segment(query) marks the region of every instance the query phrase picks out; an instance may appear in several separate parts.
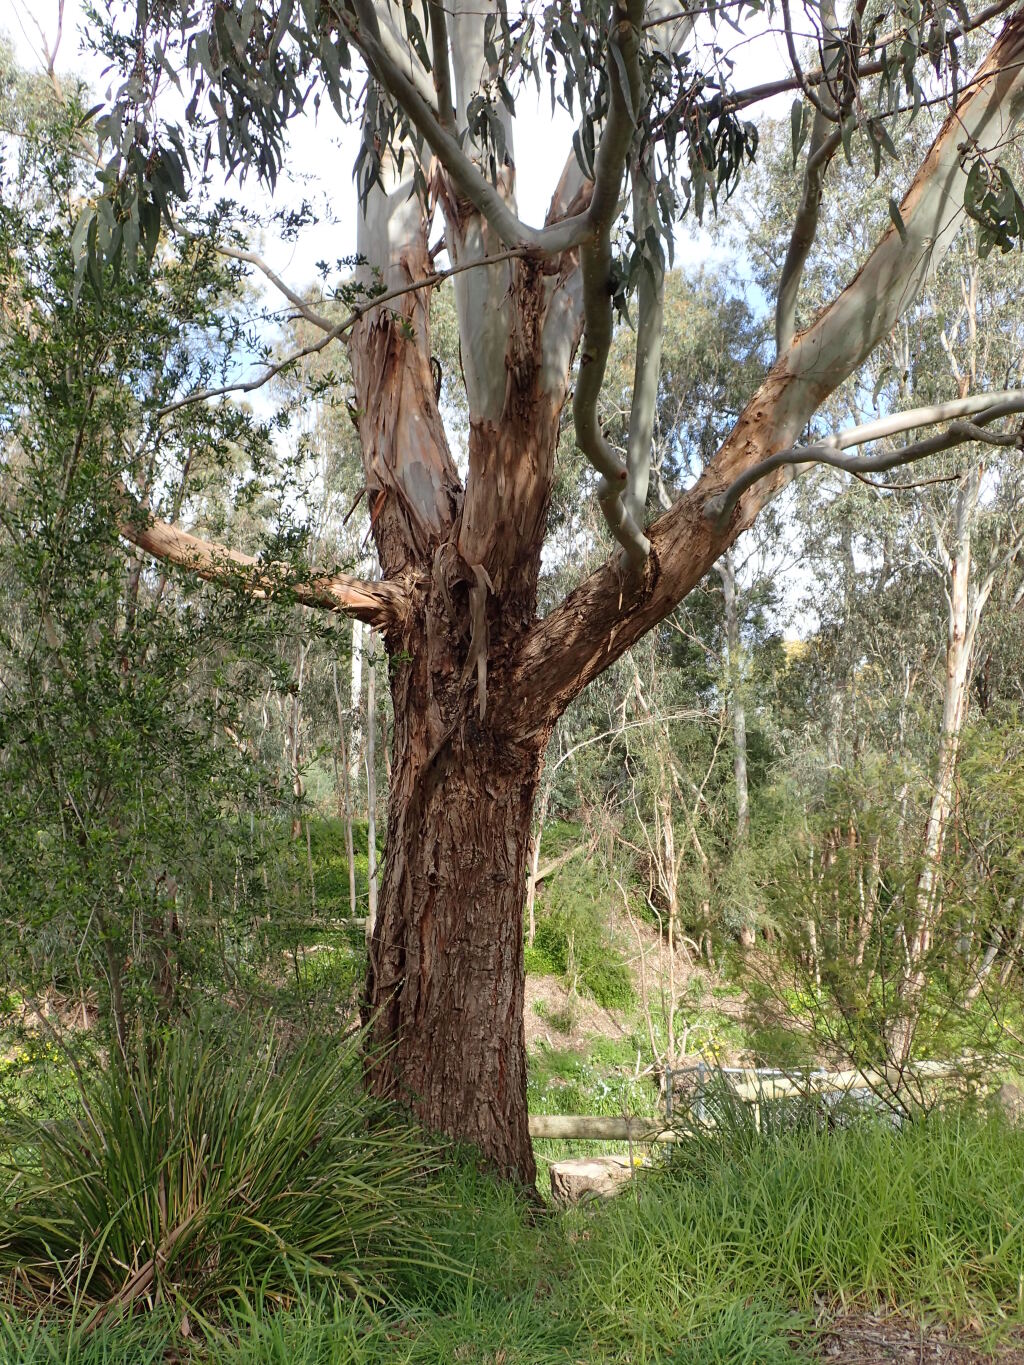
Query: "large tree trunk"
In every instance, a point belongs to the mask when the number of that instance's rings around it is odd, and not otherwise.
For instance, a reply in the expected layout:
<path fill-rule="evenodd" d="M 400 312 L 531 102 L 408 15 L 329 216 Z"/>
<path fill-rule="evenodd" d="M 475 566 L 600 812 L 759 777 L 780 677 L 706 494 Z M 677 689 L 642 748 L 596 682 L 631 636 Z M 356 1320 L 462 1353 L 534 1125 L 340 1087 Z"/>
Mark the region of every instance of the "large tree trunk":
<path fill-rule="evenodd" d="M 497 1171 L 532 1186 L 536 1172 L 528 1132 L 524 1021 L 523 913 L 533 805 L 555 712 L 542 707 L 512 736 L 504 678 L 535 618 L 538 578 L 560 417 L 578 325 L 558 319 L 555 366 L 545 344 L 545 325 L 565 292 L 562 272 L 547 273 L 529 261 L 504 262 L 455 276 L 469 414 L 468 476 L 463 490 L 447 445 L 431 361 L 429 290 L 414 290 L 353 328 L 350 349 L 371 521 L 384 577 L 407 573 L 409 607 L 386 628 L 395 716 L 385 858 L 367 970 L 368 1082 L 374 1092 L 405 1104 L 426 1127 L 475 1145 Z M 371 194 L 360 224 L 360 249 L 390 288 L 428 275 L 427 215 L 395 164 L 387 165 L 384 194 Z M 490 232 L 445 181 L 440 182 L 449 250 L 460 264 L 495 248 Z M 483 17 L 475 12 L 457 21 L 475 32 L 483 39 Z"/>
<path fill-rule="evenodd" d="M 397 669 L 393 683 L 396 722 L 386 855 L 369 970 L 370 1084 L 375 1092 L 406 1104 L 427 1127 L 475 1144 L 501 1173 L 531 1185 L 536 1173 L 527 1123 L 522 916 L 533 808 L 547 736 L 545 732 L 522 744 L 505 741 L 480 720 L 475 691 L 454 685 L 449 698 L 431 694 L 428 662 L 454 665 L 466 646 L 454 639 L 450 649 L 428 648 L 426 625 L 405 647 L 413 659 Z"/>

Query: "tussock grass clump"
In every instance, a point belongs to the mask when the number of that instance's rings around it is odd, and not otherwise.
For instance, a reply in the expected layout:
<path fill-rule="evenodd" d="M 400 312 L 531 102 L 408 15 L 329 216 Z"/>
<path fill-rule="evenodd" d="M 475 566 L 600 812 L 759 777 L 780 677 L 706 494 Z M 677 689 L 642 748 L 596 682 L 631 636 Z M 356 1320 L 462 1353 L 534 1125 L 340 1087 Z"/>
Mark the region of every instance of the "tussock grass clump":
<path fill-rule="evenodd" d="M 7 1167 L 0 1203 L 0 1288 L 24 1300 L 108 1309 L 176 1300 L 211 1311 L 241 1287 L 260 1285 L 265 1294 L 289 1295 L 298 1279 L 330 1278 L 333 1289 L 374 1298 L 411 1271 L 429 1278 L 454 1266 L 433 1232 L 441 1205 L 440 1152 L 361 1093 L 356 1042 L 328 1050 L 312 1042 L 287 1053 L 264 1028 L 223 1031 L 198 1021 L 139 1044 L 128 1066 L 112 1065 L 85 1080 L 79 1109 L 71 1117 L 26 1128 L 11 1124 L 0 1136 L 0 1158 Z"/>

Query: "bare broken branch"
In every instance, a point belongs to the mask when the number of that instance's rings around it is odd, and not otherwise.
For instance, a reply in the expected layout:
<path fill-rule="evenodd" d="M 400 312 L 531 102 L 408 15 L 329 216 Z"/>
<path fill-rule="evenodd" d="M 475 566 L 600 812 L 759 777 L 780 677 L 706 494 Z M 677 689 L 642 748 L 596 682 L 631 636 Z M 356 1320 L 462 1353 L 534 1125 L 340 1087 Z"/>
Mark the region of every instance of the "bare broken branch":
<path fill-rule="evenodd" d="M 156 415 L 163 417 L 191 404 L 233 393 L 247 393 L 262 387 L 291 365 L 326 348 L 330 343 L 340 338 L 362 318 L 375 309 L 398 298 L 423 289 L 435 287 L 450 277 L 468 270 L 522 257 L 528 253 L 528 248 L 514 248 L 487 257 L 466 261 L 440 271 L 436 271 L 402 286 L 370 297 L 364 304 L 358 305 L 340 322 L 332 326 L 322 337 L 269 366 L 256 378 L 192 392 L 158 409 Z"/>
<path fill-rule="evenodd" d="M 343 612 L 385 631 L 403 619 L 409 607 L 406 586 L 396 581 L 370 583 L 345 573 L 324 573 L 298 581 L 288 564 L 264 561 L 192 534 L 170 523 L 159 521 L 134 503 L 127 491 L 122 489 L 126 511 L 117 529 L 131 544 L 161 560 L 189 570 L 205 580 L 228 586 L 261 601 L 283 596 L 307 606 Z"/>

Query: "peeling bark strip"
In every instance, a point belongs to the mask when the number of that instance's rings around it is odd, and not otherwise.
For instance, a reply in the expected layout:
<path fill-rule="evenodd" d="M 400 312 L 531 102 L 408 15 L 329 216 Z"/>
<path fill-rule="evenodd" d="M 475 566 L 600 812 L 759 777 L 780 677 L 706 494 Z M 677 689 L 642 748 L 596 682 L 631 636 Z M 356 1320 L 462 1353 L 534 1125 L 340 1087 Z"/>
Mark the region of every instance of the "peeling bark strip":
<path fill-rule="evenodd" d="M 375 539 L 384 576 L 389 578 L 411 562 L 421 561 L 449 532 L 454 516 L 460 486 L 439 412 L 430 362 L 429 289 L 411 291 L 396 301 L 393 309 L 379 308 L 358 321 L 350 337 L 350 353 L 358 407 L 358 425 Z M 359 236 L 373 239 L 360 242 L 360 248 L 394 286 L 396 279 L 409 284 L 429 275 L 426 217 L 408 204 L 408 184 L 402 180 L 391 197 L 373 196 Z"/>

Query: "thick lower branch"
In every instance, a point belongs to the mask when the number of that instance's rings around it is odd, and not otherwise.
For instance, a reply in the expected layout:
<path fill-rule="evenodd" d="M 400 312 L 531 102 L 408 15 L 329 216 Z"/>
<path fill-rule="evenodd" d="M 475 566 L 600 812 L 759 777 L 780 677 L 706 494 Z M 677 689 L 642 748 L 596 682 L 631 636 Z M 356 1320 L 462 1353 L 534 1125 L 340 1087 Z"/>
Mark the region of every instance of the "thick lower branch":
<path fill-rule="evenodd" d="M 303 605 L 341 612 L 367 622 L 383 631 L 391 628 L 404 618 L 408 609 L 408 591 L 394 582 L 370 583 L 345 574 L 324 574 L 296 580 L 287 564 L 259 561 L 254 557 L 198 537 L 171 524 L 150 517 L 138 509 L 123 519 L 118 529 L 129 542 L 158 559 L 189 570 L 205 580 L 233 587 L 258 600 L 286 596 Z"/>

